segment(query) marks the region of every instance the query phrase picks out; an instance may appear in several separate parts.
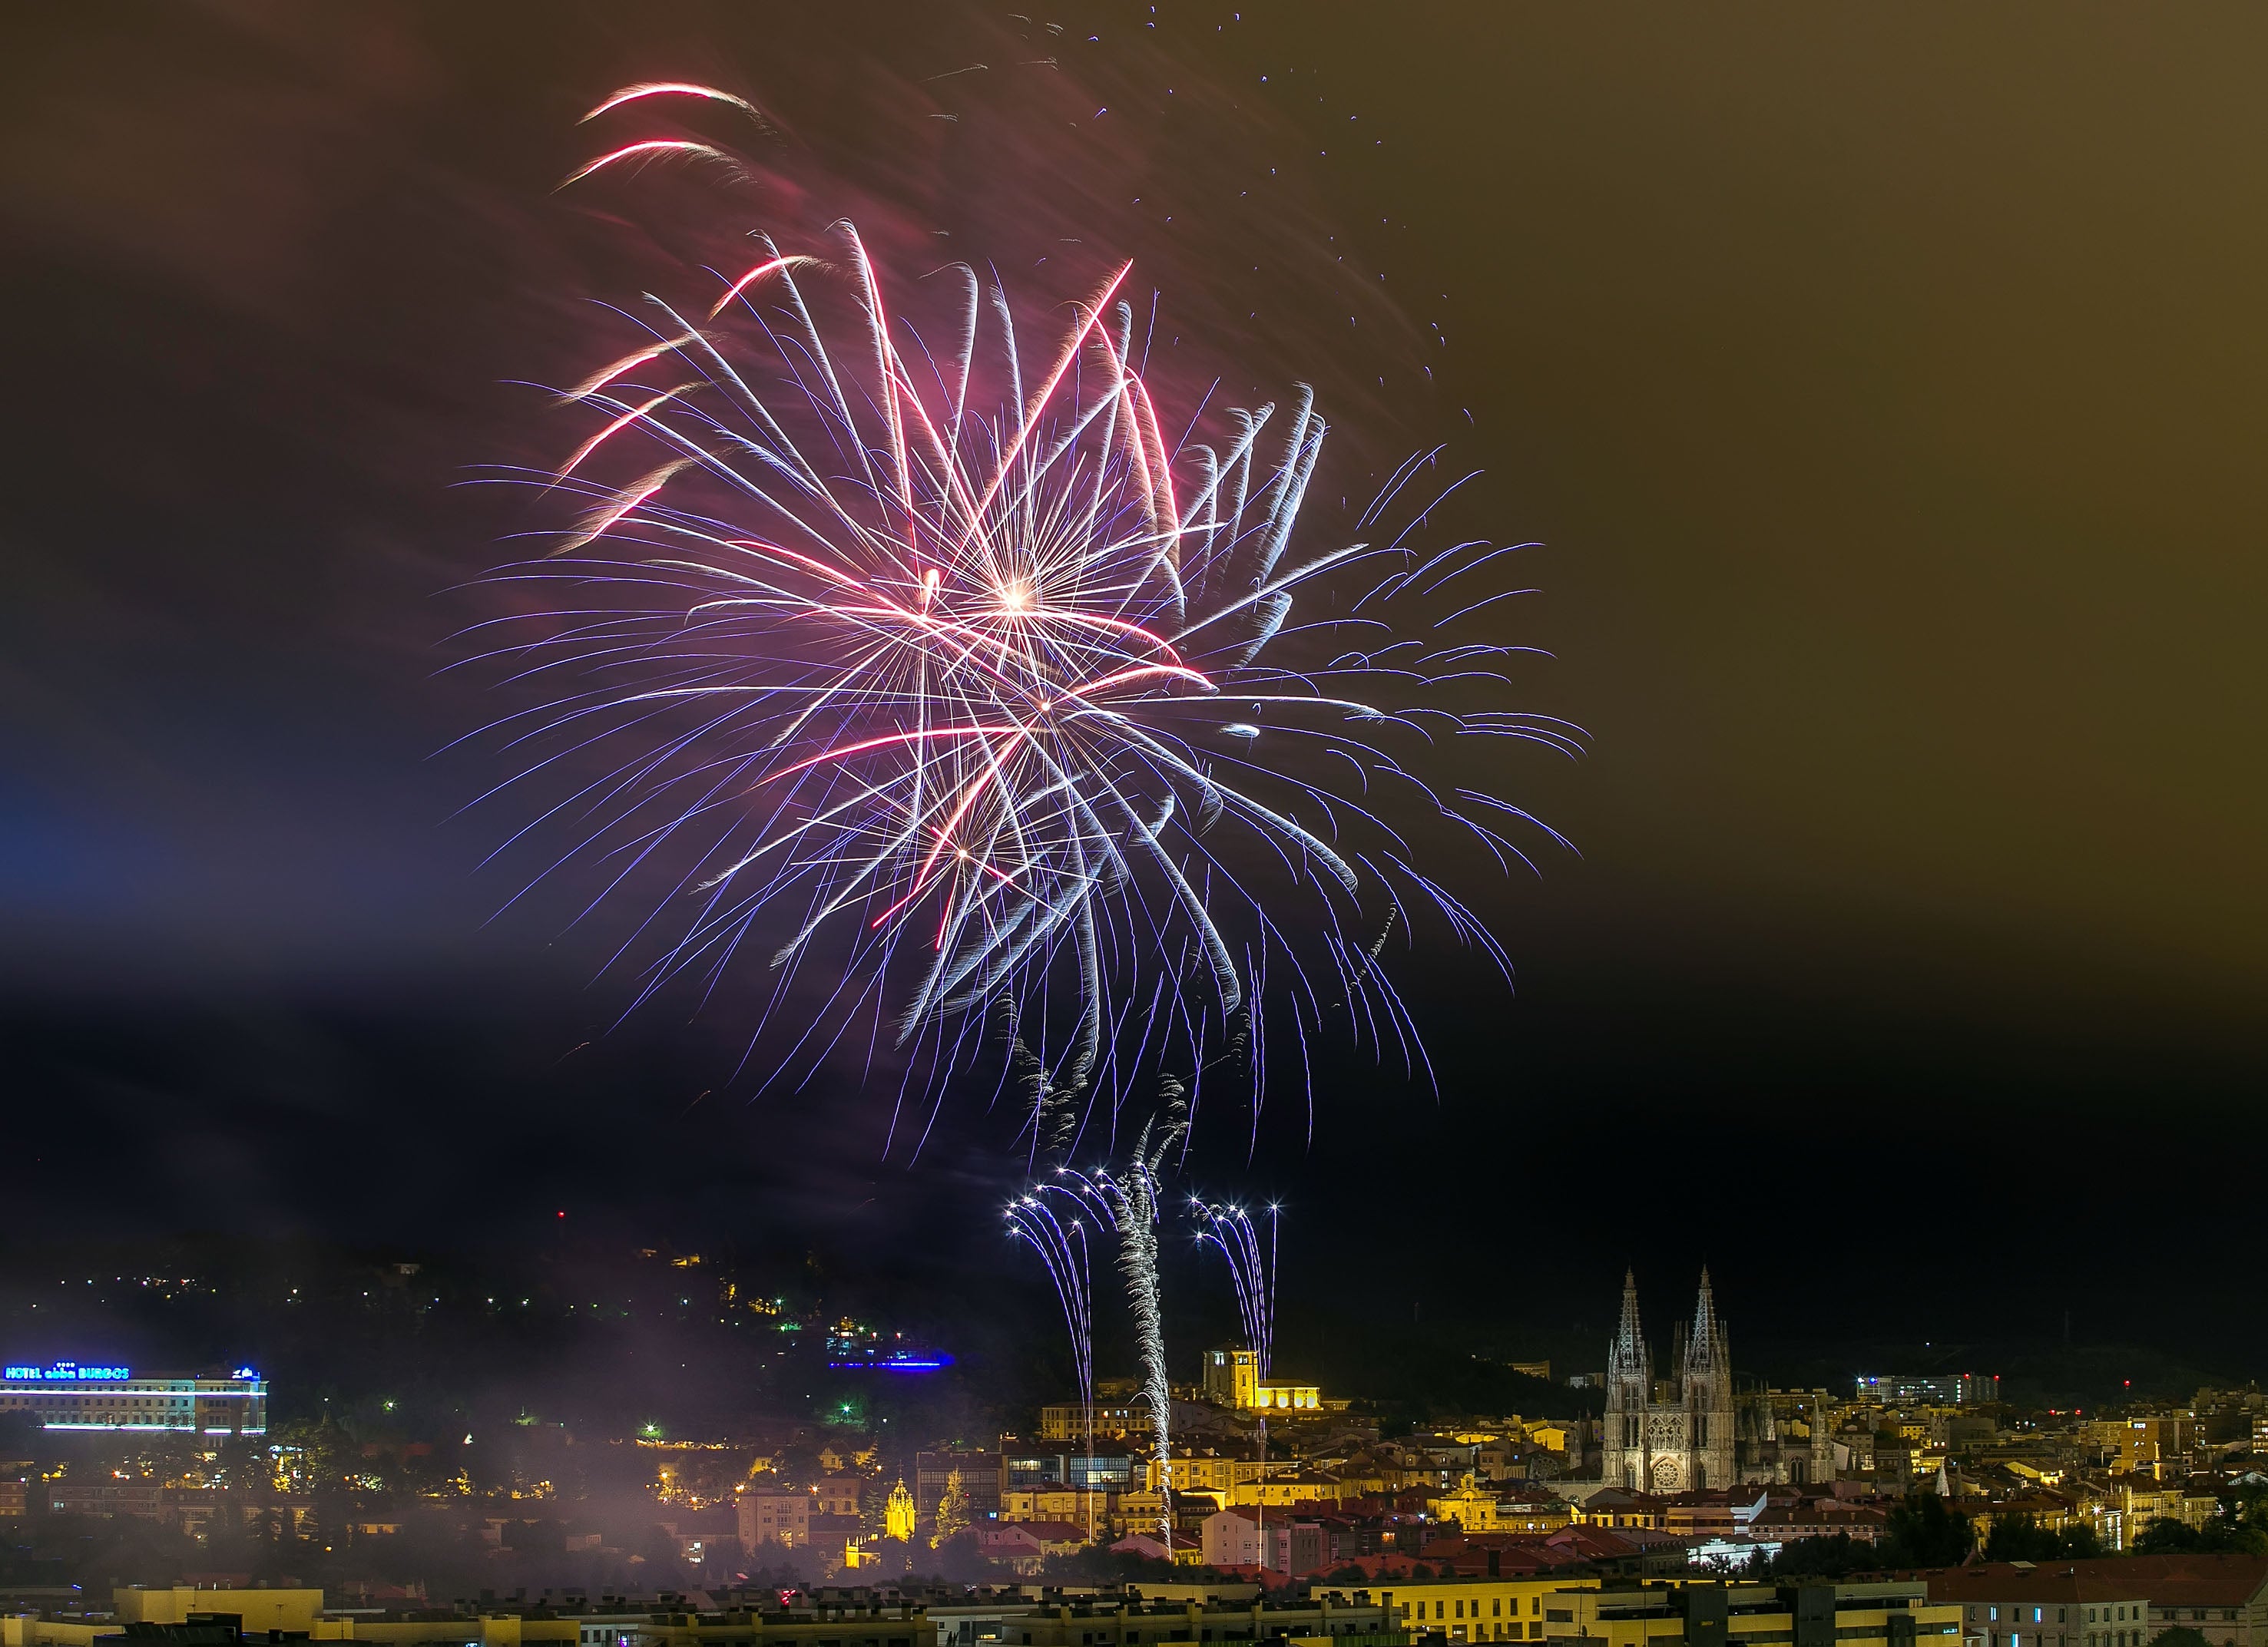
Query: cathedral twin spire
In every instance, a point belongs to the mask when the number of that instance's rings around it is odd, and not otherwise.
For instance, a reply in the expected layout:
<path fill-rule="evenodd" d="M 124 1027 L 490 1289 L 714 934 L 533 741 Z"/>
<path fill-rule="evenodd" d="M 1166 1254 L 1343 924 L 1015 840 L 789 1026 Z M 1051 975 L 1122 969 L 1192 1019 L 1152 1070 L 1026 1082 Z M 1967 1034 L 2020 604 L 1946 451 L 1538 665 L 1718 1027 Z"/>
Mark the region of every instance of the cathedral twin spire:
<path fill-rule="evenodd" d="M 1723 1327 L 1715 1311 L 1709 1275 L 1705 1266 L 1702 1269 L 1695 1322 L 1688 1348 L 1683 1375 L 1689 1378 L 1697 1374 L 1730 1375 L 1730 1357 Z"/>
<path fill-rule="evenodd" d="M 1634 1271 L 1627 1269 L 1620 1319 L 1616 1337 L 1610 1348 L 1608 1374 L 1610 1384 L 1624 1378 L 1650 1379 L 1650 1359 L 1641 1331 Z"/>
<path fill-rule="evenodd" d="M 1692 1327 L 1677 1332 L 1673 1384 L 1657 1394 L 1640 1320 L 1634 1271 L 1626 1271 L 1620 1317 L 1609 1352 L 1602 1452 L 1602 1479 L 1634 1490 L 1672 1492 L 1731 1486 L 1740 1480 L 1741 1446 L 1731 1355 L 1726 1328 L 1716 1310 L 1711 1279 L 1703 1268 Z"/>
<path fill-rule="evenodd" d="M 1705 1266 L 1702 1268 L 1695 1320 L 1679 1373 L 1681 1379 L 1697 1374 L 1730 1376 L 1731 1365 L 1726 1332 L 1715 1309 L 1710 1276 Z M 1608 1371 L 1609 1386 L 1622 1379 L 1651 1379 L 1650 1357 L 1642 1332 L 1634 1269 L 1627 1269 L 1617 1330 L 1610 1348 Z"/>

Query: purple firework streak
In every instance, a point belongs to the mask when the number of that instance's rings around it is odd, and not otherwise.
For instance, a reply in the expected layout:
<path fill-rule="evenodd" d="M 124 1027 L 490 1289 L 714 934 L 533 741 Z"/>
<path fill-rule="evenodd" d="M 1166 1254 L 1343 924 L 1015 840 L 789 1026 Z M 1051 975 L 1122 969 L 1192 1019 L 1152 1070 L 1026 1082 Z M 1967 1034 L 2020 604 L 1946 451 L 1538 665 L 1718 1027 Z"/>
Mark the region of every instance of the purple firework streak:
<path fill-rule="evenodd" d="M 1246 1342 L 1255 1357 L 1257 1377 L 1264 1381 L 1271 1372 L 1275 1304 L 1276 1258 L 1280 1208 L 1269 1205 L 1269 1232 L 1264 1249 L 1252 1217 L 1241 1205 L 1210 1203 L 1193 1196 L 1189 1203 L 1198 1246 L 1218 1250 L 1229 1269 Z"/>

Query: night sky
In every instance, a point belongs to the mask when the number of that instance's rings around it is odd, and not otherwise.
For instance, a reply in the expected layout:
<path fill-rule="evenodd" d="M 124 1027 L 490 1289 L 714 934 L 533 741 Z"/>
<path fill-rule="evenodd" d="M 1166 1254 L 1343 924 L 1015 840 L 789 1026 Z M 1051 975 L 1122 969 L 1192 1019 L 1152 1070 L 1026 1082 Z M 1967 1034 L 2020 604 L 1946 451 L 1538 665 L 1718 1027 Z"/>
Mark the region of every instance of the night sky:
<path fill-rule="evenodd" d="M 2237 1376 L 2268 1371 L 2260 1262 L 2268 1062 L 2268 105 L 2257 93 L 2268 21 L 2256 8 L 1746 9 L 1127 5 L 1044 14 L 994 8 L 217 4 L 19 12 L 0 28 L 9 500 L 0 517 L 0 990 L 11 1228 L 312 1233 L 372 1247 L 528 1239 L 561 1210 L 593 1229 L 828 1249 L 909 1291 L 1002 1272 L 992 1200 L 1012 1178 L 1013 1119 L 963 1093 L 919 1161 L 883 1151 L 889 1093 L 843 1085 L 750 1100 L 726 1080 L 739 1046 L 732 1007 L 636 1016 L 556 907 L 489 920 L 512 888 L 476 871 L 498 821 L 459 811 L 497 776 L 477 749 L 439 753 L 486 713 L 477 685 L 438 672 L 471 577 L 525 522 L 464 481 L 471 465 L 556 454 L 563 427 L 530 389 L 600 359 L 588 303 L 693 279 L 698 210 L 800 231 L 853 213 L 895 254 L 994 256 L 1036 296 L 1060 297 L 1035 246 L 1131 257 L 1197 354 L 1322 390 L 1355 480 L 1445 440 L 1444 473 L 1483 468 L 1460 518 L 1532 551 L 1504 637 L 1550 651 L 1516 674 L 1513 701 L 1588 728 L 1589 755 L 1489 754 L 1487 777 L 1580 847 L 1469 893 L 1518 966 L 1515 992 L 1440 944 L 1400 962 L 1440 1070 L 1440 1097 L 1366 1061 L 1327 1057 L 1314 1093 L 1272 1092 L 1251 1165 L 1230 1127 L 1206 1136 L 1190 1181 L 1287 1200 L 1286 1320 L 1467 1322 L 1476 1345 L 1608 1321 L 1624 1265 L 1638 1263 L 1662 1336 L 1704 1261 L 1749 1343 L 2146 1343 Z M 592 144 L 576 118 L 615 86 L 656 77 L 726 85 L 779 118 L 764 183 L 555 194 Z"/>

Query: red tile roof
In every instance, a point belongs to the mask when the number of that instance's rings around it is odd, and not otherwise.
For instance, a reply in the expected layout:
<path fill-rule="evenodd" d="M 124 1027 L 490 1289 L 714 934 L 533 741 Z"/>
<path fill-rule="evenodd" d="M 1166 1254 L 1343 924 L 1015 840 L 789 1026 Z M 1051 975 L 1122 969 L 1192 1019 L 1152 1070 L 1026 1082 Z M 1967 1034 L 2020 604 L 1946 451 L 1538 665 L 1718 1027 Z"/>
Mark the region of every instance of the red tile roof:
<path fill-rule="evenodd" d="M 1931 1571 L 1927 1576 L 1931 1602 L 1962 1605 L 2026 1603 L 2040 1604 L 2147 1601 L 2148 1598 L 2141 1580 L 2127 1572 L 2127 1562 L 2118 1562 L 2106 1574 L 2079 1573 L 2077 1562 L 2046 1564 L 1981 1563 L 1974 1566 Z"/>
<path fill-rule="evenodd" d="M 1032 1520 L 1011 1524 L 1020 1526 L 1040 1540 L 1050 1543 L 1071 1542 L 1085 1543 L 1086 1537 L 1085 1529 L 1076 1524 L 1057 1520 Z"/>
<path fill-rule="evenodd" d="M 2003 1599 L 1981 1588 L 1962 1587 L 1989 1584 L 2047 1584 L 2059 1576 L 2066 1582 L 2106 1586 L 2080 1598 L 2088 1599 L 2145 1598 L 2154 1607 L 2181 1606 L 2243 1607 L 2261 1598 L 2268 1587 L 2268 1555 L 2180 1554 L 2125 1556 L 2039 1563 L 2026 1573 L 2019 1564 L 1991 1563 L 1927 1573 L 1933 1599 L 1957 1600 L 1972 1594 L 1978 1601 Z M 2011 1593 L 2005 1599 L 2031 1600 L 2033 1596 Z"/>

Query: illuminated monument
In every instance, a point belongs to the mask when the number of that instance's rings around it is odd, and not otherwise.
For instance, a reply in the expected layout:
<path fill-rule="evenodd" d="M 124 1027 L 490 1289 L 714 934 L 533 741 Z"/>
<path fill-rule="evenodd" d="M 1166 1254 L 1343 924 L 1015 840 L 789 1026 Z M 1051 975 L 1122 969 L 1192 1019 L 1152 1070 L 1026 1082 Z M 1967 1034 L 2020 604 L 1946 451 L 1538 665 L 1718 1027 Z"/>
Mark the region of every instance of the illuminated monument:
<path fill-rule="evenodd" d="M 1236 1345 L 1224 1345 L 1205 1354 L 1203 1386 L 1205 1399 L 1214 1404 L 1243 1411 L 1286 1412 L 1312 1415 L 1321 1409 L 1320 1386 L 1292 1381 L 1261 1378 L 1256 1352 Z"/>
<path fill-rule="evenodd" d="M 1831 1434 L 1815 1408 L 1810 1415 L 1808 1441 L 1780 1433 L 1772 1393 L 1758 1387 L 1736 1396 L 1726 1327 L 1715 1311 L 1708 1273 L 1704 1268 L 1693 1326 L 1677 1335 L 1675 1378 L 1655 1384 L 1648 1347 L 1641 1332 L 1634 1276 L 1627 1272 L 1620 1321 L 1609 1349 L 1602 1430 L 1602 1481 L 1634 1491 L 1668 1493 L 1754 1484 L 1828 1483 L 1837 1478 Z"/>
<path fill-rule="evenodd" d="M 1737 1425 L 1732 1367 L 1725 1329 L 1716 1312 L 1706 1268 L 1702 1273 L 1695 1320 L 1674 1379 L 1667 1382 L 1657 1401 L 1649 1349 L 1641 1333 L 1634 1274 L 1627 1273 L 1620 1320 L 1609 1349 L 1602 1431 L 1602 1481 L 1630 1489 L 1663 1493 L 1733 1486 L 1740 1480 L 1736 1460 Z"/>

